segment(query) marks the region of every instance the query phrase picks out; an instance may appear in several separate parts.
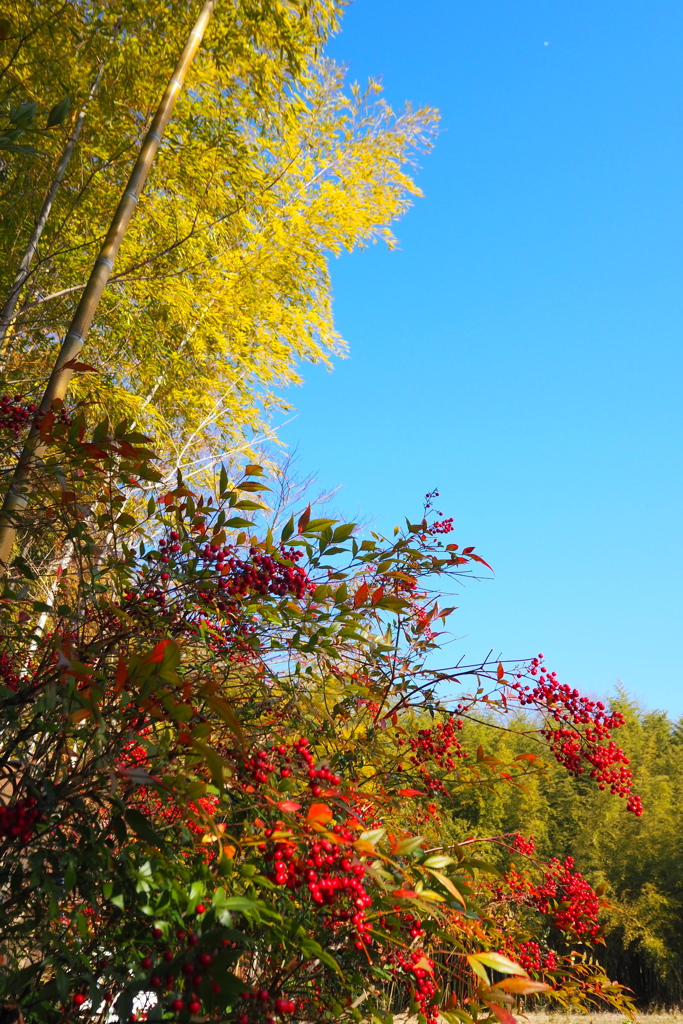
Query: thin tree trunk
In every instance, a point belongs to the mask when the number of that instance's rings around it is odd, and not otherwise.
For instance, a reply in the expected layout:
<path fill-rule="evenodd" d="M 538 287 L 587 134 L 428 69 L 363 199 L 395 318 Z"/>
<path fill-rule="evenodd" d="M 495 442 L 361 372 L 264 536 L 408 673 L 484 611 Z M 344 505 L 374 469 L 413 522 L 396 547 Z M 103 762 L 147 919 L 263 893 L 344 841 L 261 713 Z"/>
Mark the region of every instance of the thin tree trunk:
<path fill-rule="evenodd" d="M 206 0 L 181 55 L 143 143 L 138 157 L 70 326 L 61 347 L 40 406 L 40 413 L 47 413 L 55 400 L 63 399 L 74 371 L 73 365 L 83 346 L 111 272 L 122 241 L 138 201 L 184 81 L 214 10 L 217 0 Z M 46 445 L 41 440 L 39 431 L 33 426 L 18 461 L 0 513 L 0 571 L 7 568 L 17 528 L 18 515 L 26 506 L 28 499 L 25 485 L 33 468 L 46 451 Z"/>
<path fill-rule="evenodd" d="M 60 556 L 53 563 L 51 570 L 54 574 L 45 602 L 48 606 L 48 610 L 44 610 L 40 615 L 35 626 L 33 627 L 32 636 L 23 670 L 26 675 L 31 660 L 37 649 L 39 641 L 43 634 L 50 612 L 54 605 L 63 574 L 69 564 L 74 553 L 74 544 L 72 540 L 67 540 Z"/>
<path fill-rule="evenodd" d="M 90 90 L 87 98 L 76 118 L 72 132 L 59 159 L 51 185 L 44 200 L 35 225 L 29 239 L 5 303 L 0 313 L 0 360 L 4 363 L 8 341 L 8 332 L 13 320 L 16 307 L 21 290 L 29 276 L 31 265 L 58 191 L 63 179 L 80 134 L 88 107 L 99 89 L 105 65 L 101 64 Z"/>

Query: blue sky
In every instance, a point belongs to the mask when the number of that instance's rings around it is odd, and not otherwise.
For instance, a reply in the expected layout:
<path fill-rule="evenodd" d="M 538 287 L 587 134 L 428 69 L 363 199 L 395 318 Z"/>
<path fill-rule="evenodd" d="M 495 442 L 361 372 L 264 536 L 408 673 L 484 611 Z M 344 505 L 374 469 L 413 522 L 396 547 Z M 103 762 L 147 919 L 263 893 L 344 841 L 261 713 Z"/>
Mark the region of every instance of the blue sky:
<path fill-rule="evenodd" d="M 450 656 L 475 660 L 491 648 L 509 658 L 543 653 L 562 680 L 593 694 L 613 693 L 617 680 L 649 706 L 683 714 L 679 645 L 683 607 L 682 357 L 683 319 L 683 7 L 676 2 L 480 0 L 476 5 L 453 0 L 354 0 L 330 51 L 360 80 L 381 74 L 390 103 L 430 103 L 442 111 L 442 132 L 417 179 L 426 194 L 397 227 L 401 250 L 390 253 L 378 246 L 333 261 L 336 324 L 350 345 L 350 359 L 336 363 L 333 373 L 304 366 L 305 386 L 288 395 L 299 411 L 281 437 L 299 450 L 301 470 L 316 471 L 322 486 L 342 486 L 335 503 L 351 516 L 368 516 L 383 529 L 420 510 L 423 493 L 438 485 L 443 513 L 456 517 L 455 541 L 471 545 L 496 568 L 495 579 L 460 588 Z"/>

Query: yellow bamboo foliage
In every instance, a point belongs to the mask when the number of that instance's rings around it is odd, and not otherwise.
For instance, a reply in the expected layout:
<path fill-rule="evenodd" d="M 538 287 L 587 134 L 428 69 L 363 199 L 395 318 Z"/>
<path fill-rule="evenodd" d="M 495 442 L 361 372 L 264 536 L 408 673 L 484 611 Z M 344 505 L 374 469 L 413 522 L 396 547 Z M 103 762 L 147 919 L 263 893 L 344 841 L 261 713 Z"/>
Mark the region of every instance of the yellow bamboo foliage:
<path fill-rule="evenodd" d="M 273 409 L 283 404 L 282 389 L 299 380 L 301 361 L 327 361 L 345 348 L 332 320 L 329 256 L 380 240 L 394 244 L 391 225 L 419 192 L 410 173 L 418 152 L 430 146 L 438 118 L 432 109 L 392 111 L 376 83 L 346 86 L 342 69 L 320 56 L 323 42 L 338 24 L 339 4 L 322 0 L 317 3 L 221 4 L 179 102 L 100 307 L 83 358 L 99 372 L 79 375 L 72 388 L 73 396 L 152 431 L 168 463 L 194 473 L 268 429 Z M 47 19 L 48 6 L 39 2 L 29 14 L 16 3 L 0 3 L 0 11 L 22 43 L 7 39 L 3 46 L 15 45 L 17 56 L 3 79 L 17 97 L 34 99 L 45 112 L 65 92 L 71 93 L 74 116 L 103 62 L 102 79 L 47 224 L 31 276 L 23 290 L 7 343 L 5 376 L 40 387 L 78 297 L 183 34 L 195 12 L 175 4 L 113 2 L 68 5 Z M 0 241 L 5 258 L 0 286 L 10 282 L 36 211 L 49 184 L 55 158 L 70 127 L 36 137 L 46 157 L 8 156 L 3 172 Z M 77 60 L 68 61 L 69 40 L 77 39 Z"/>

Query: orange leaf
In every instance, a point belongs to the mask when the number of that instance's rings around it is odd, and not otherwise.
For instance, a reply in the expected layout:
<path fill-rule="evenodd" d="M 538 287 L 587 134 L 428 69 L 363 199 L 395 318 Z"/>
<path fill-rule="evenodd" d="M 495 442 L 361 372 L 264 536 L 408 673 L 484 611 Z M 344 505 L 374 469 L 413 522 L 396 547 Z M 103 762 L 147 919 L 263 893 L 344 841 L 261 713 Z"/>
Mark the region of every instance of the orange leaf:
<path fill-rule="evenodd" d="M 527 994 L 552 990 L 550 986 L 543 982 L 535 981 L 525 977 L 514 977 L 507 978 L 495 984 L 493 988 L 499 988 L 506 992 L 517 994 Z"/>
<path fill-rule="evenodd" d="M 406 796 L 425 796 L 426 794 L 420 791 L 408 787 L 398 790 L 399 795 Z"/>
<path fill-rule="evenodd" d="M 354 595 L 353 606 L 355 608 L 362 606 L 367 601 L 369 590 L 367 583 L 363 582 Z"/>
<path fill-rule="evenodd" d="M 398 890 L 394 890 L 389 894 L 393 897 L 398 898 L 414 898 L 419 895 L 413 890 L 409 889 L 396 889 Z"/>
<path fill-rule="evenodd" d="M 87 719 L 92 716 L 92 712 L 85 708 L 83 708 L 71 714 L 69 717 L 72 723 L 76 724 Z"/>
<path fill-rule="evenodd" d="M 498 664 L 497 672 L 497 676 L 498 680 L 502 680 L 505 674 L 503 664 L 501 663 Z"/>
<path fill-rule="evenodd" d="M 314 823 L 325 824 L 332 820 L 333 816 L 333 812 L 327 804 L 321 803 L 315 803 L 310 806 L 307 816 L 307 821 L 310 823 Z"/>
<path fill-rule="evenodd" d="M 384 596 L 384 588 L 381 586 L 376 589 L 372 595 L 371 602 L 373 606 L 377 604 Z"/>

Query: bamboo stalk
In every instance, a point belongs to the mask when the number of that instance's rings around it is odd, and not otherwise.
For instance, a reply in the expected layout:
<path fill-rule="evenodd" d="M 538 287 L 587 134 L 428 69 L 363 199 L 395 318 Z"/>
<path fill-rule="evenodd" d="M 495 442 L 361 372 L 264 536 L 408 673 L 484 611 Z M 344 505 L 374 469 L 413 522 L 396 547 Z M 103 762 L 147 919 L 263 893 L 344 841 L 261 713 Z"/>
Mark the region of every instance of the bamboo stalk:
<path fill-rule="evenodd" d="M 51 185 L 47 193 L 13 281 L 6 301 L 0 313 L 0 359 L 4 362 L 8 340 L 7 335 L 12 322 L 21 290 L 29 277 L 30 269 L 41 237 L 80 134 L 88 107 L 99 89 L 105 65 L 101 64 L 90 90 L 87 98 L 76 118 L 72 132 L 59 159 Z"/>
<path fill-rule="evenodd" d="M 63 399 L 74 371 L 73 363 L 81 351 L 109 277 L 118 251 L 139 199 L 185 78 L 195 56 L 215 7 L 217 0 L 206 0 L 171 77 L 141 149 L 69 328 L 63 341 L 40 405 L 40 413 L 47 413 L 55 400 Z M 33 468 L 46 449 L 38 430 L 33 426 L 18 461 L 0 513 L 0 571 L 7 568 L 17 528 L 18 515 L 26 506 L 28 499 L 24 486 Z"/>

